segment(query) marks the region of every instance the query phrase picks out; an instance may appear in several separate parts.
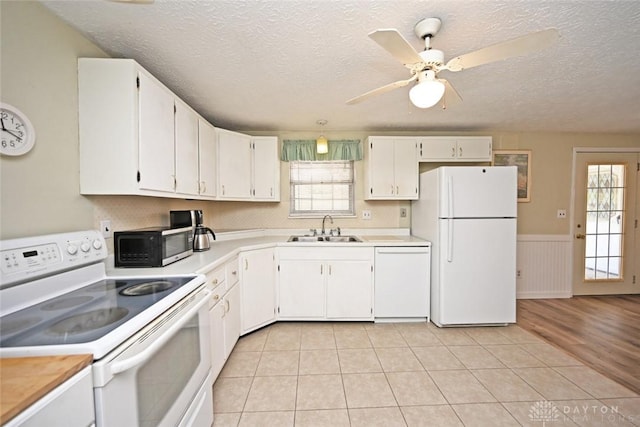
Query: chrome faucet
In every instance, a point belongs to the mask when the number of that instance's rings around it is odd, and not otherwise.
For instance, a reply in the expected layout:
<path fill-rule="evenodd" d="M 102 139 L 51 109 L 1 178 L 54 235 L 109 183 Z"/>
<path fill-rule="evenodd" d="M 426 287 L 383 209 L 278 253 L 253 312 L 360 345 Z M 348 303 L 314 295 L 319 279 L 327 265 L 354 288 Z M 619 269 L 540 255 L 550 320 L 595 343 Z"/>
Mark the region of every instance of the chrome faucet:
<path fill-rule="evenodd" d="M 326 233 L 325 232 L 325 222 L 327 218 L 329 218 L 331 222 L 332 225 L 333 223 L 333 218 L 329 215 L 325 215 L 323 219 L 322 224 L 321 234 L 323 237 Z"/>

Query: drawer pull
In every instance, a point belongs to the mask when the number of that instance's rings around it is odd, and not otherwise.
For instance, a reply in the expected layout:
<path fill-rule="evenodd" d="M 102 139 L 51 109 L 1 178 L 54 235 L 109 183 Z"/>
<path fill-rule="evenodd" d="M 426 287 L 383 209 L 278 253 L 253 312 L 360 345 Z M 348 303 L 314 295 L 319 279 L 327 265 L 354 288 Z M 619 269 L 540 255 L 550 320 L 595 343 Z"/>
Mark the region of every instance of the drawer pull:
<path fill-rule="evenodd" d="M 218 294 L 214 294 L 216 295 L 213 295 L 212 299 L 215 301 L 217 301 L 221 298 L 220 297 Z"/>
<path fill-rule="evenodd" d="M 216 278 L 217 279 L 213 279 L 211 283 L 214 285 L 217 285 L 218 283 L 218 279 Z"/>

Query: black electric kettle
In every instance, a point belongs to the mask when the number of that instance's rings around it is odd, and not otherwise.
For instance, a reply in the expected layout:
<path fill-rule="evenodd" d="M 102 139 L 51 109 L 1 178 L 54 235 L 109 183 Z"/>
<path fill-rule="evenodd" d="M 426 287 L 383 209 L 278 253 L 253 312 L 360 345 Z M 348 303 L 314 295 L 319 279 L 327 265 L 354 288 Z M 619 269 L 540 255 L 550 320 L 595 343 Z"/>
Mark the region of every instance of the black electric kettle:
<path fill-rule="evenodd" d="M 193 251 L 205 251 L 210 249 L 210 241 L 208 236 L 209 232 L 215 241 L 216 238 L 213 230 L 203 225 L 203 215 L 202 210 L 195 210 L 195 231 L 193 243 Z"/>

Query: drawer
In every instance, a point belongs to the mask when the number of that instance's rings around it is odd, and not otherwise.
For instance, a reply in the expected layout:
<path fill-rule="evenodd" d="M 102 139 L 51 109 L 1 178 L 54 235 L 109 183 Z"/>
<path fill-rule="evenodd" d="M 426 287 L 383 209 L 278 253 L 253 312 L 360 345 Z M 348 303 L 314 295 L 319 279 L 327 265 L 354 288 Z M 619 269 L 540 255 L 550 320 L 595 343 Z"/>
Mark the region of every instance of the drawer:
<path fill-rule="evenodd" d="M 225 264 L 226 284 L 227 289 L 231 289 L 232 286 L 239 281 L 239 270 L 238 257 L 235 257 L 229 261 Z"/>
<path fill-rule="evenodd" d="M 222 295 L 226 292 L 225 283 L 226 272 L 225 271 L 225 266 L 222 266 L 210 271 L 205 274 L 206 280 L 206 284 L 207 288 L 213 292 L 218 292 Z"/>

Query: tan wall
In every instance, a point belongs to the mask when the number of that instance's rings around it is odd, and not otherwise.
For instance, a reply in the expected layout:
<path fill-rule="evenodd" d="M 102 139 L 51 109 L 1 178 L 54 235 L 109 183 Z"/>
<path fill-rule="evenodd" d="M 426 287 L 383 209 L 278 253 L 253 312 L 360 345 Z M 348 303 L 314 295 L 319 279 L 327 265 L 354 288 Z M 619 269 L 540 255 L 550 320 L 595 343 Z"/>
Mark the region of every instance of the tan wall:
<path fill-rule="evenodd" d="M 315 228 L 320 226 L 319 219 L 289 219 L 288 163 L 281 163 L 281 203 L 205 202 L 130 196 L 79 196 L 78 166 L 77 77 L 76 71 L 77 57 L 85 56 L 104 57 L 105 53 L 54 16 L 37 2 L 25 1 L 16 2 L 0 1 L 1 29 L 1 66 L 0 93 L 2 101 L 17 106 L 30 117 L 37 131 L 36 146 L 29 154 L 18 158 L 0 157 L 0 239 L 97 227 L 101 219 L 111 219 L 113 228 L 117 230 L 168 223 L 168 210 L 173 209 L 204 209 L 207 224 L 217 229 L 256 228 Z M 628 136 L 620 135 L 481 132 L 494 135 L 494 149 L 533 149 L 532 202 L 519 204 L 519 234 L 565 234 L 569 232 L 569 220 L 556 220 L 556 209 L 570 209 L 572 153 L 573 147 L 640 147 L 640 135 Z M 409 227 L 409 218 L 400 218 L 400 207 L 410 207 L 410 202 L 368 202 L 363 200 L 363 165 L 359 161 L 356 165 L 356 208 L 359 215 L 363 209 L 371 209 L 373 219 L 368 222 L 355 217 L 336 220 L 336 225 L 343 227 Z M 329 139 L 354 138 L 364 140 L 368 133 L 356 132 L 324 132 Z M 281 139 L 316 138 L 317 131 L 304 132 L 281 132 L 277 134 Z M 435 166 L 422 164 L 421 169 Z"/>

